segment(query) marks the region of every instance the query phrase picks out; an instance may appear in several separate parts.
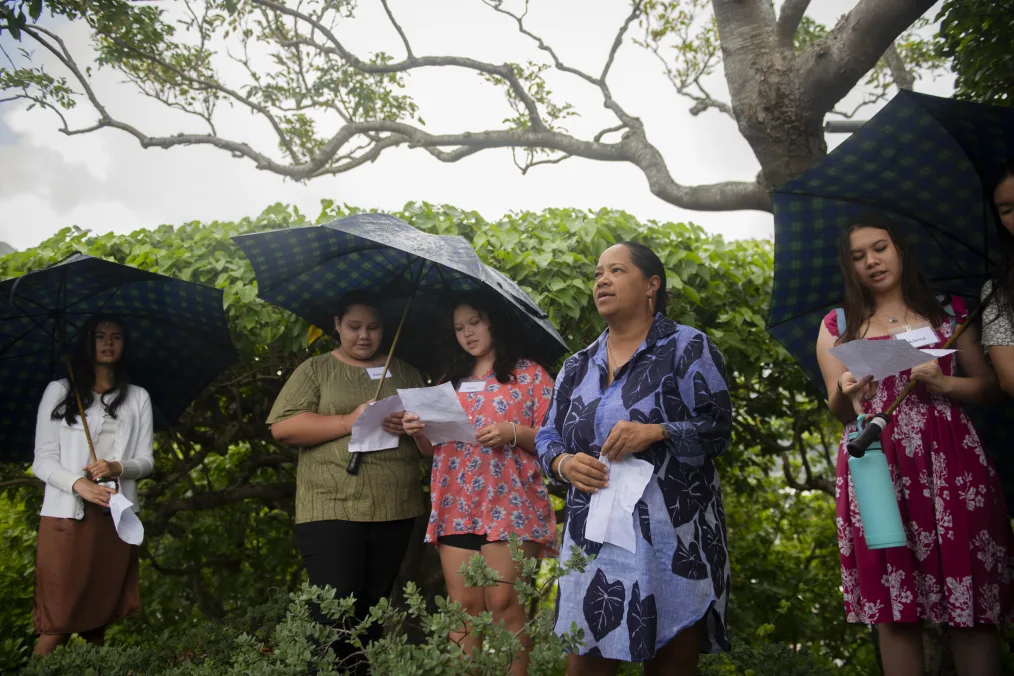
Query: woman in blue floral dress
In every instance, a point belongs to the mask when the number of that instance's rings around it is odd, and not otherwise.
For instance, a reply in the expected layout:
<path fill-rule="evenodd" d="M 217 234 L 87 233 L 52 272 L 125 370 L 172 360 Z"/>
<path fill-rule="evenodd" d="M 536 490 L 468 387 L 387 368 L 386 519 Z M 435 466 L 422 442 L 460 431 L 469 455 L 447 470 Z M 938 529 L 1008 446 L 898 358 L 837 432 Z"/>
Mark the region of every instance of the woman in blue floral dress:
<path fill-rule="evenodd" d="M 573 624 L 584 631 L 585 645 L 568 659 L 568 674 L 615 674 L 621 661 L 645 662 L 645 674 L 696 674 L 699 653 L 727 651 L 726 618 L 730 578 L 724 511 L 714 459 L 730 445 L 731 403 L 725 379 L 723 358 L 704 333 L 666 318 L 666 274 L 661 262 L 650 249 L 635 243 L 620 243 L 602 253 L 595 271 L 594 297 L 597 308 L 609 327 L 593 344 L 568 359 L 558 377 L 552 405 L 535 442 L 546 476 L 569 485 L 563 552 L 575 545 L 596 557 L 584 573 L 571 572 L 560 581 L 556 632 L 569 632 Z M 585 528 L 592 494 L 606 485 L 609 470 L 599 457 L 615 464 L 630 454 L 653 465 L 652 475 L 630 516 L 636 551 L 585 539 Z"/>

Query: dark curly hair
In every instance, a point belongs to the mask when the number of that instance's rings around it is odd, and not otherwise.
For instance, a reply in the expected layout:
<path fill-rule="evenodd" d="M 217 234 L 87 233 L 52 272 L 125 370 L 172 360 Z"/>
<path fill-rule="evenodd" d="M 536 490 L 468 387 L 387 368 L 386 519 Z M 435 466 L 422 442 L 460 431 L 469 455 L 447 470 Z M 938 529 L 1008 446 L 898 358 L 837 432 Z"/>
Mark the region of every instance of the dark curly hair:
<path fill-rule="evenodd" d="M 457 308 L 463 305 L 468 305 L 480 313 L 489 323 L 495 357 L 493 368 L 499 383 L 509 383 L 513 377 L 513 372 L 522 356 L 520 341 L 513 326 L 504 312 L 483 293 L 466 293 L 455 297 L 449 304 L 447 327 L 448 340 L 445 349 L 443 374 L 445 380 L 455 383 L 472 375 L 477 359 L 465 351 L 458 343 L 454 332 L 452 317 Z"/>

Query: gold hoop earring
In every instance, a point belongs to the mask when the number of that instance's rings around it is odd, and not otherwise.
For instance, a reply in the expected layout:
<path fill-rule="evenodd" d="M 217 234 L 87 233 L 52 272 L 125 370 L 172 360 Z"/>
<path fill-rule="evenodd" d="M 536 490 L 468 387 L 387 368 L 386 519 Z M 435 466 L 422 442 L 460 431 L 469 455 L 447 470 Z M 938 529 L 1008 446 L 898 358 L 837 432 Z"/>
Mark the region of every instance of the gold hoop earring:
<path fill-rule="evenodd" d="M 654 314 L 653 300 L 649 295 L 648 299 L 649 311 L 650 314 Z"/>

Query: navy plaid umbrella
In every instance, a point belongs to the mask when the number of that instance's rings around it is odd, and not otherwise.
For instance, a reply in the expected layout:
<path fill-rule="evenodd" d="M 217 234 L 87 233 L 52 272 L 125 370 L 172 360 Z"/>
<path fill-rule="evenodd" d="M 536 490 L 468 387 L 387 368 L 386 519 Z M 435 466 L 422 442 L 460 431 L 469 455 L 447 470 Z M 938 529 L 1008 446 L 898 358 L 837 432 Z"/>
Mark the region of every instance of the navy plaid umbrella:
<path fill-rule="evenodd" d="M 773 293 L 767 329 L 789 350 L 820 389 L 824 387 L 813 349 L 821 317 L 842 302 L 843 282 L 838 263 L 837 245 L 841 232 L 862 214 L 877 210 L 892 217 L 912 242 L 930 283 L 937 292 L 964 296 L 976 305 L 981 288 L 999 257 L 995 214 L 985 188 L 1002 169 L 1006 160 L 1014 155 L 1014 110 L 902 91 L 883 109 L 817 165 L 773 191 L 775 222 L 775 265 Z"/>
<path fill-rule="evenodd" d="M 517 324 L 533 356 L 553 362 L 568 352 L 568 346 L 549 321 L 547 316 L 518 285 L 481 261 L 464 237 L 425 234 L 398 218 L 383 214 L 358 214 L 318 226 L 300 227 L 237 236 L 233 238 L 248 257 L 255 271 L 260 297 L 326 330 L 332 326 L 337 301 L 353 290 L 369 290 L 387 298 L 381 309 L 392 325 L 397 325 L 407 299 L 415 297 L 404 327 L 421 329 L 410 333 L 412 339 L 398 348 L 399 356 L 422 370 L 433 373 L 438 366 L 432 346 L 425 343 L 434 332 L 435 311 L 450 292 L 485 291 Z"/>
<path fill-rule="evenodd" d="M 292 228 L 233 237 L 252 263 L 258 283 L 259 296 L 321 328 L 330 328 L 338 299 L 353 290 L 369 290 L 387 298 L 381 309 L 388 324 L 398 326 L 394 339 L 403 331 L 411 338 L 389 349 L 421 370 L 435 374 L 439 352 L 433 348 L 434 327 L 449 292 L 484 291 L 516 324 L 528 356 L 551 364 L 568 352 L 568 347 L 546 316 L 517 284 L 482 262 L 466 240 L 458 236 L 441 236 L 424 233 L 395 217 L 383 214 L 358 214 L 318 226 Z M 355 473 L 359 455 L 355 455 L 348 471 Z M 407 300 L 412 299 L 408 313 Z"/>
<path fill-rule="evenodd" d="M 931 286 L 939 293 L 966 297 L 973 308 L 978 305 L 980 291 L 1000 257 L 996 218 L 988 188 L 1002 173 L 1005 164 L 1014 154 L 1014 110 L 902 91 L 867 123 L 819 163 L 774 191 L 775 235 L 775 272 L 768 328 L 801 365 L 820 390 L 825 390 L 814 347 L 821 317 L 843 302 L 843 281 L 838 262 L 837 244 L 842 231 L 864 213 L 877 210 L 893 218 L 913 245 Z M 1014 404 L 995 407 L 966 407 L 988 448 L 993 451 L 1006 485 L 1009 511 L 1014 515 L 1014 464 L 1005 452 L 1014 441 Z"/>
<path fill-rule="evenodd" d="M 145 388 L 151 396 L 155 429 L 162 429 L 176 422 L 185 409 L 209 383 L 237 360 L 224 313 L 221 290 L 160 275 L 81 254 L 75 254 L 51 267 L 0 283 L 0 461 L 27 461 L 33 455 L 36 412 L 41 396 L 50 381 L 67 377 L 65 355 L 72 352 L 78 330 L 94 313 L 111 314 L 122 319 L 129 341 L 131 382 Z"/>

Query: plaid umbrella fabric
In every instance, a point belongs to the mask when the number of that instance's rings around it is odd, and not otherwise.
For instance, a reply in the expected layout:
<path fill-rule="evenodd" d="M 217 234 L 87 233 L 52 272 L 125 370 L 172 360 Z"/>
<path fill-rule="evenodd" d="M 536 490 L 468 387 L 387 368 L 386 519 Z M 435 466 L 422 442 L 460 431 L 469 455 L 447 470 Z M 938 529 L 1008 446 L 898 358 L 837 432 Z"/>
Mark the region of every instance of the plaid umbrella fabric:
<path fill-rule="evenodd" d="M 36 410 L 48 382 L 67 377 L 65 354 L 72 353 L 77 332 L 93 313 L 113 314 L 122 320 L 128 336 L 131 382 L 145 388 L 151 397 L 156 430 L 173 424 L 198 394 L 218 375 L 237 360 L 224 313 L 221 290 L 172 278 L 76 253 L 54 266 L 0 283 L 0 461 L 27 461 L 33 456 Z"/>
<path fill-rule="evenodd" d="M 568 347 L 540 309 L 522 289 L 504 275 L 484 264 L 463 237 L 429 235 L 388 214 L 358 214 L 318 226 L 284 229 L 238 236 L 234 239 L 250 260 L 257 278 L 260 297 L 324 329 L 331 328 L 336 304 L 343 295 L 355 290 L 370 290 L 385 298 L 381 308 L 388 326 L 396 326 L 407 298 L 415 296 L 404 330 L 409 339 L 398 344 L 397 355 L 423 370 L 432 373 L 437 366 L 430 338 L 442 303 L 451 292 L 484 291 L 517 323 L 533 354 L 552 362 L 567 353 Z"/>
<path fill-rule="evenodd" d="M 972 308 L 978 306 L 980 291 L 1000 258 L 996 217 L 988 187 L 1002 175 L 1004 165 L 1014 154 L 1014 110 L 902 91 L 875 116 L 818 164 L 774 191 L 775 233 L 775 271 L 768 330 L 788 349 L 822 392 L 824 388 L 814 346 L 821 318 L 842 302 L 843 282 L 838 263 L 837 245 L 842 232 L 861 215 L 875 210 L 893 218 L 913 245 L 931 286 L 938 293 L 963 296 Z M 1014 516 L 1014 459 L 1006 452 L 1014 441 L 1014 402 L 998 406 L 965 406 L 987 448 L 992 452 L 1005 485 L 1009 511 Z"/>
<path fill-rule="evenodd" d="M 813 348 L 821 317 L 842 301 L 843 283 L 838 264 L 837 244 L 842 231 L 861 215 L 875 210 L 891 216 L 909 238 L 933 288 L 938 292 L 966 297 L 974 304 L 998 257 L 995 215 L 983 190 L 1014 153 L 1014 109 L 1004 109 L 902 91 L 880 112 L 818 164 L 774 191 L 775 231 L 775 274 L 768 328 L 823 390 L 823 385 Z"/>

